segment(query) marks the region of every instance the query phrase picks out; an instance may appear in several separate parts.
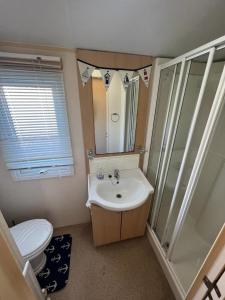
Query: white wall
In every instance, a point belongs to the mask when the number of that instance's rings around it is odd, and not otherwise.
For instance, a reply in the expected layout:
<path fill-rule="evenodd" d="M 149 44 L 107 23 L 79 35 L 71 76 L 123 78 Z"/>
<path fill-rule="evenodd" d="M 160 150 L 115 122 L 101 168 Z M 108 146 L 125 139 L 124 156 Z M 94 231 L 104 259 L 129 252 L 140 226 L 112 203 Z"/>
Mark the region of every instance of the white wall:
<path fill-rule="evenodd" d="M 39 49 L 31 48 L 19 48 L 13 47 L 11 48 L 1 47 L 0 51 L 19 52 L 40 54 L 47 55 L 61 56 L 63 60 L 65 89 L 67 101 L 68 114 L 75 165 L 75 175 L 69 177 L 27 181 L 21 182 L 14 182 L 5 167 L 2 157 L 0 155 L 0 208 L 9 225 L 11 226 L 11 220 L 18 222 L 32 218 L 48 218 L 53 224 L 56 227 L 88 222 L 89 220 L 89 212 L 85 205 L 87 198 L 87 178 L 85 172 L 84 150 L 83 145 L 80 108 L 75 55 L 73 51 L 62 51 L 58 49 L 54 50 L 43 50 L 40 46 Z"/>

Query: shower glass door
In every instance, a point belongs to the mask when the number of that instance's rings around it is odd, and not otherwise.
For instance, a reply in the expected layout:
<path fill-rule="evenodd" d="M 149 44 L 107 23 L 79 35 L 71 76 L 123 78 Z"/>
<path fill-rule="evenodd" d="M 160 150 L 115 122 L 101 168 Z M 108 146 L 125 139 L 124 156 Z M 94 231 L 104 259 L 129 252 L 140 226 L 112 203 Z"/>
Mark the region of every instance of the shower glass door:
<path fill-rule="evenodd" d="M 148 171 L 151 172 L 155 168 L 154 179 L 155 192 L 152 212 L 150 233 L 157 246 L 161 245 L 155 240 L 156 236 L 165 252 L 160 251 L 160 255 L 166 262 L 168 269 L 172 269 L 176 275 L 174 280 L 180 279 L 179 291 L 183 296 L 187 292 L 221 228 L 225 221 L 225 106 L 225 46 L 219 40 L 218 44 L 210 45 L 197 51 L 193 51 L 168 63 L 161 66 L 161 71 L 174 67 L 173 78 L 171 82 L 175 81 L 176 69 L 180 63 L 180 67 L 176 85 L 171 84 L 170 94 L 159 100 L 167 102 L 167 113 L 160 114 L 159 110 L 164 106 L 158 102 L 154 124 L 153 137 L 150 152 Z M 152 154 L 159 151 L 155 166 Z"/>
<path fill-rule="evenodd" d="M 212 48 L 208 63 L 209 69 L 205 72 L 204 77 L 207 78 L 201 88 L 202 92 L 200 92 L 198 97 L 199 105 L 200 106 L 196 105 L 195 112 L 192 118 L 192 129 L 189 130 L 189 132 L 185 149 L 185 152 L 180 169 L 174 192 L 172 199 L 172 202 L 166 224 L 163 238 L 163 242 L 167 243 L 171 238 L 182 202 L 193 167 L 199 147 L 209 115 L 211 109 L 218 85 L 223 67 L 223 63 L 218 63 L 218 59 L 221 55 L 222 51 L 217 51 L 213 56 L 214 50 Z M 199 60 L 202 65 L 205 58 L 199 56 Z M 195 65 L 200 62 L 194 61 Z"/>
<path fill-rule="evenodd" d="M 171 154 L 169 158 L 168 169 L 163 169 L 166 174 L 161 198 L 158 198 L 160 205 L 156 225 L 156 233 L 166 251 L 169 246 L 171 237 L 182 202 L 183 197 L 182 196 L 186 188 L 190 173 L 187 171 L 181 187 L 179 181 L 183 171 L 187 169 L 190 171 L 193 165 L 199 144 L 208 116 L 212 103 L 213 98 L 207 93 L 204 100 L 204 94 L 211 65 L 214 51 L 211 51 L 211 54 L 208 53 L 188 61 L 187 80 L 184 80 L 183 84 L 184 96 L 180 98 L 180 111 L 178 117 L 177 127 L 175 128 L 175 132 Z M 190 148 L 188 144 L 192 138 L 195 128 L 198 130 L 198 139 L 196 139 L 195 147 Z M 190 157 L 188 165 L 186 161 L 186 155 L 184 158 L 185 148 Z M 200 114 L 202 118 L 198 118 L 200 125 L 196 123 L 196 119 Z M 207 106 L 202 104 L 206 98 L 208 101 Z M 190 129 L 192 125 L 192 133 Z"/>
<path fill-rule="evenodd" d="M 168 130 L 171 124 L 172 118 L 172 114 L 177 91 L 177 87 L 181 76 L 181 63 L 179 63 L 167 68 L 161 70 L 160 75 L 159 87 L 158 89 L 156 110 L 154 122 L 152 140 L 150 150 L 151 156 L 150 154 L 148 166 L 147 176 L 151 183 L 155 189 L 155 196 L 157 193 L 159 176 L 161 172 L 162 164 L 165 152 L 165 146 L 168 142 Z M 154 204 L 158 204 L 155 201 Z M 154 212 L 156 208 L 154 208 L 153 211 Z"/>
<path fill-rule="evenodd" d="M 155 187 L 157 179 L 157 175 L 159 172 L 161 159 L 163 156 L 167 139 L 167 134 L 169 123 L 170 125 L 171 114 L 174 98 L 175 93 L 180 72 L 180 63 L 178 66 L 176 65 L 161 70 L 158 91 L 157 95 L 156 110 L 154 121 L 152 137 L 151 146 L 150 150 L 151 154 L 149 158 L 148 166 L 147 175 L 152 185 Z"/>
<path fill-rule="evenodd" d="M 175 246 L 171 259 L 172 265 L 184 288 L 187 291 L 191 284 L 212 245 L 225 221 L 225 183 L 225 132 L 224 128 L 225 120 L 225 109 L 223 109 L 219 122 L 205 161 L 198 184 L 196 189 L 183 227 L 179 238 Z"/>
<path fill-rule="evenodd" d="M 181 179 L 176 201 L 183 203 L 177 219 L 178 211 L 172 218 L 173 227 L 177 221 L 172 240 L 171 238 L 172 232 L 168 238 L 172 241 L 173 245 L 171 247 L 168 254 L 175 271 L 181 282 L 183 287 L 187 291 L 191 284 L 221 228 L 225 220 L 225 203 L 224 199 L 225 191 L 225 132 L 224 128 L 225 120 L 224 96 L 221 101 L 221 112 L 214 121 L 215 125 L 215 130 L 211 142 L 208 146 L 205 159 L 202 164 L 202 170 L 194 192 L 188 203 L 188 208 L 185 220 L 183 213 L 186 204 L 185 203 L 186 190 L 190 176 L 194 163 L 198 163 L 199 157 L 194 161 L 197 155 L 199 149 L 198 155 L 204 151 L 199 151 L 200 145 L 204 142 L 203 135 L 209 134 L 206 125 L 214 123 L 209 116 L 211 116 L 217 100 L 216 96 L 218 86 L 224 66 L 225 49 L 215 52 L 201 106 L 196 124 L 196 130 L 194 131 L 186 161 L 186 166 Z"/>

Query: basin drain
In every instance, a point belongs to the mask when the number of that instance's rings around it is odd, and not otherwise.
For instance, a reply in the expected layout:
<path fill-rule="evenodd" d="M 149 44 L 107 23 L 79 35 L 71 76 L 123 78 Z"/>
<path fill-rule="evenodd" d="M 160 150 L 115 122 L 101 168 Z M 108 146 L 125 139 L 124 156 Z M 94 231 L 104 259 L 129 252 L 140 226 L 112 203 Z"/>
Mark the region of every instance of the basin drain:
<path fill-rule="evenodd" d="M 118 198 L 122 198 L 122 195 L 121 194 L 117 194 L 116 197 Z"/>

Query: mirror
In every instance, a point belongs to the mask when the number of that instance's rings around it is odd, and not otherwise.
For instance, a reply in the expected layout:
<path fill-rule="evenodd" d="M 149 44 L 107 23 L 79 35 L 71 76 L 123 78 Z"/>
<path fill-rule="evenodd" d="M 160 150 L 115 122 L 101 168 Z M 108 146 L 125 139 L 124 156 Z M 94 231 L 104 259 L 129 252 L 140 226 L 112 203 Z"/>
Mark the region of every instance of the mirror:
<path fill-rule="evenodd" d="M 95 139 L 96 149 L 96 154 L 127 152 L 134 151 L 136 126 L 136 122 L 138 106 L 139 90 L 139 77 L 137 72 L 134 72 L 127 88 L 124 88 L 119 72 L 114 72 L 114 73 L 107 91 L 103 82 L 101 74 L 99 70 L 95 70 L 92 74 L 92 88 L 93 100 L 94 122 Z"/>

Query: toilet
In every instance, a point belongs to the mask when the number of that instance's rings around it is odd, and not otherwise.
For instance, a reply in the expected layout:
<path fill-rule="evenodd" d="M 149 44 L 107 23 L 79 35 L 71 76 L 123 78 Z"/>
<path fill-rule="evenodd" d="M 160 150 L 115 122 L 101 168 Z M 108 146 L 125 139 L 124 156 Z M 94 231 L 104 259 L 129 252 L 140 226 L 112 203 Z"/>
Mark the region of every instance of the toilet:
<path fill-rule="evenodd" d="M 19 250 L 25 261 L 29 260 L 31 264 L 35 274 L 38 274 L 44 267 L 46 263 L 46 256 L 44 252 L 48 245 L 51 240 L 53 232 L 53 227 L 51 223 L 44 219 L 33 219 L 21 223 L 10 228 L 10 231 L 16 243 Z"/>

